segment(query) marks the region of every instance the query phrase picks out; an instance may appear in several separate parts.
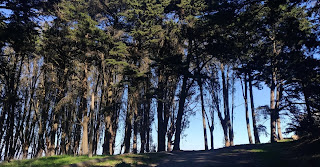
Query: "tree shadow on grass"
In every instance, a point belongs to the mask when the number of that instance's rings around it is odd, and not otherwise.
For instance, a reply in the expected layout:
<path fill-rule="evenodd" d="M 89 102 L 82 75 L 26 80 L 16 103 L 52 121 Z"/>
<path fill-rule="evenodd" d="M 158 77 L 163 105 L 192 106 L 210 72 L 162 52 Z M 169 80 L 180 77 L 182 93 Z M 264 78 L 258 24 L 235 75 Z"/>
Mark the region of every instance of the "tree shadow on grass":
<path fill-rule="evenodd" d="M 272 144 L 246 145 L 237 146 L 226 148 L 220 149 L 212 151 L 191 151 L 173 152 L 171 156 L 162 162 L 159 166 L 162 167 L 182 167 L 186 166 L 209 167 L 267 167 L 271 166 L 278 167 L 278 166 L 285 167 L 320 167 L 320 156 L 319 151 L 315 154 L 314 150 L 308 151 L 305 150 L 299 153 L 300 148 L 298 149 L 293 147 L 297 144 L 295 143 L 274 143 Z M 313 142 L 313 146 L 315 145 Z"/>

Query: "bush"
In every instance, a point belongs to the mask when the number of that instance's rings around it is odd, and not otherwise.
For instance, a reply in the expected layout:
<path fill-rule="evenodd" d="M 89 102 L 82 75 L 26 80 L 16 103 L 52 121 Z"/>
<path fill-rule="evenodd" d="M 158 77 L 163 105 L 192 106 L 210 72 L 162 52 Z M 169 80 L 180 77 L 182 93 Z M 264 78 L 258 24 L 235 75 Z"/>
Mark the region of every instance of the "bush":
<path fill-rule="evenodd" d="M 293 123 L 291 123 L 287 129 L 287 133 L 294 132 L 301 138 L 306 137 L 319 137 L 320 135 L 320 113 L 314 113 L 311 118 L 310 120 L 307 115 L 307 114 L 296 115 L 294 118 Z"/>

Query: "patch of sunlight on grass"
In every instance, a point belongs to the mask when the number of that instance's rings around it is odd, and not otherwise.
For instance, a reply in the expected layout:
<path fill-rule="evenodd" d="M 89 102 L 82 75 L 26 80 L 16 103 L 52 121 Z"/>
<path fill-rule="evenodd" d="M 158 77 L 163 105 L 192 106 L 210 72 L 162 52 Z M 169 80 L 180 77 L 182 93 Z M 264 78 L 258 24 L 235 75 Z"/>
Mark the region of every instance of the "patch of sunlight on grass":
<path fill-rule="evenodd" d="M 247 150 L 250 152 L 256 153 L 267 152 L 265 150 L 261 149 L 253 149 L 251 150 Z"/>
<path fill-rule="evenodd" d="M 294 140 L 290 138 L 286 139 L 285 139 L 277 141 L 277 142 L 281 143 L 286 142 L 290 142 Z"/>
<path fill-rule="evenodd" d="M 236 149 L 232 150 L 232 152 L 247 152 L 247 150 L 245 149 Z"/>
<path fill-rule="evenodd" d="M 154 163 L 159 162 L 159 160 L 165 156 L 166 156 L 166 154 L 160 153 L 148 153 L 146 154 L 128 154 L 122 155 L 110 156 L 107 161 L 94 164 L 93 166 L 125 166 L 134 165 L 132 166 L 141 165 L 149 165 Z"/>
<path fill-rule="evenodd" d="M 104 156 L 94 156 L 90 158 L 87 156 L 75 156 L 63 155 L 61 156 L 57 156 L 43 157 L 35 159 L 21 160 L 15 160 L 11 162 L 4 162 L 0 164 L 0 167 L 42 167 L 46 166 L 51 167 L 59 167 L 63 165 L 65 165 L 77 163 L 89 160 L 92 159 L 101 158 Z"/>

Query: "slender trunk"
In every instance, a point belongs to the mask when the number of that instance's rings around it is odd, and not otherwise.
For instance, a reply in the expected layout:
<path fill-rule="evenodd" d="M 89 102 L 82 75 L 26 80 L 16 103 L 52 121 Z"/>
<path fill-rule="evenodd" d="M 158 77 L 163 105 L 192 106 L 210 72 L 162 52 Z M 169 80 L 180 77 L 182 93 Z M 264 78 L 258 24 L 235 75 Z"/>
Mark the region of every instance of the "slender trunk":
<path fill-rule="evenodd" d="M 270 89 L 271 87 L 270 98 L 270 108 L 271 124 L 271 134 L 270 132 L 271 136 L 270 136 L 271 138 L 271 143 L 275 142 L 277 141 L 276 128 L 276 123 L 275 106 L 275 82 L 276 80 L 275 71 L 273 68 L 272 77 L 271 85 Z"/>
<path fill-rule="evenodd" d="M 145 113 L 147 114 L 146 127 L 146 152 L 150 152 L 150 132 L 151 134 L 150 129 L 151 131 L 150 125 L 151 127 L 150 118 L 150 99 L 148 100 L 149 108 L 149 112 Z"/>
<path fill-rule="evenodd" d="M 254 104 L 253 93 L 252 77 L 250 73 L 249 76 L 249 87 L 250 97 L 251 103 L 250 101 L 251 107 L 252 117 L 253 127 L 255 142 L 255 144 L 260 144 L 260 142 L 257 126 L 256 121 L 256 117 Z"/>
<path fill-rule="evenodd" d="M 94 121 L 95 115 L 94 110 L 95 106 L 94 108 L 95 104 L 94 106 L 95 102 L 95 91 L 92 91 L 91 97 L 90 112 L 90 117 L 91 123 L 90 132 L 89 147 L 89 157 L 92 157 L 93 153 L 93 137 L 95 136 L 94 129 Z"/>
<path fill-rule="evenodd" d="M 214 129 L 214 125 L 212 124 L 210 128 L 210 138 L 211 150 L 214 150 L 214 138 L 213 133 Z"/>
<path fill-rule="evenodd" d="M 168 152 L 172 151 L 172 138 L 175 130 L 174 125 L 174 114 L 173 112 L 170 118 L 171 120 L 169 121 L 171 121 L 169 130 L 167 134 L 167 150 Z"/>
<path fill-rule="evenodd" d="M 130 151 L 130 143 L 132 128 L 132 108 L 131 110 L 132 106 L 132 99 L 133 101 L 132 97 L 128 97 L 131 99 L 128 99 L 128 104 L 129 102 L 127 109 L 126 122 L 125 129 L 124 146 L 124 153 L 129 153 Z"/>
<path fill-rule="evenodd" d="M 277 88 L 276 99 L 276 107 L 275 105 L 276 109 L 275 108 L 276 112 L 276 120 L 277 126 L 278 138 L 279 140 L 283 140 L 283 138 L 281 130 L 281 126 L 280 113 L 279 115 L 280 109 L 280 104 L 282 93 L 282 83 L 277 83 L 277 87 L 276 90 Z"/>
<path fill-rule="evenodd" d="M 137 152 L 137 144 L 138 128 L 138 124 L 139 120 L 138 115 L 138 110 L 137 106 L 138 100 L 138 92 L 137 89 L 135 93 L 134 91 L 134 99 L 135 99 L 133 103 L 133 108 L 134 120 L 133 125 L 134 123 L 133 130 L 133 153 L 136 154 Z"/>
<path fill-rule="evenodd" d="M 89 118 L 87 115 L 87 98 L 88 86 L 87 82 L 88 76 L 88 68 L 87 64 L 85 64 L 83 76 L 84 77 L 82 83 L 82 94 L 83 92 L 81 103 L 81 110 L 83 115 L 83 119 L 81 123 L 82 127 L 82 137 L 81 150 L 81 154 L 83 155 L 87 155 L 89 154 L 88 145 L 88 128 Z"/>
<path fill-rule="evenodd" d="M 173 150 L 175 151 L 180 150 L 180 141 L 181 129 L 182 117 L 183 117 L 185 101 L 187 96 L 187 80 L 188 80 L 187 76 L 183 76 L 183 81 L 180 95 L 179 104 L 178 112 L 176 122 L 176 130 L 174 144 Z"/>
<path fill-rule="evenodd" d="M 229 66 L 227 69 L 226 82 L 225 81 L 226 93 L 225 95 L 226 99 L 226 112 L 227 112 L 226 116 L 227 126 L 228 124 L 229 135 L 230 145 L 233 146 L 234 146 L 234 135 L 233 128 L 231 120 L 230 110 L 229 103 L 229 68 L 230 70 Z"/>
<path fill-rule="evenodd" d="M 83 128 L 82 140 L 81 149 L 82 150 L 81 154 L 83 155 L 87 155 L 89 154 L 88 145 L 88 126 L 89 118 L 88 116 L 84 116 L 83 119 L 82 123 L 81 124 Z"/>
<path fill-rule="evenodd" d="M 149 137 L 150 133 L 150 115 L 149 117 L 150 113 L 151 99 L 149 93 L 150 85 L 149 78 L 146 82 L 146 106 L 144 116 L 144 124 L 145 122 L 144 126 L 146 138 L 146 142 L 145 146 L 146 152 L 150 152 L 149 146 L 150 136 Z"/>
<path fill-rule="evenodd" d="M 228 90 L 228 75 L 226 79 L 224 67 L 223 63 L 220 64 L 222 78 L 223 92 L 224 111 L 224 115 L 225 117 L 223 120 L 221 116 L 221 120 L 220 118 L 223 127 L 225 140 L 225 146 L 227 147 L 231 145 L 233 145 L 233 132 L 231 128 L 230 116 L 229 111 L 229 107 Z M 228 134 L 229 131 L 229 136 Z M 228 138 L 230 139 L 225 139 Z"/>
<path fill-rule="evenodd" d="M 142 104 L 144 105 L 144 109 L 139 111 L 143 111 L 144 112 L 140 115 L 142 116 L 140 123 L 141 127 L 140 128 L 140 136 L 141 140 L 140 145 L 140 153 L 144 153 L 145 151 L 146 138 L 145 129 L 146 113 L 146 108 L 145 110 L 146 104 Z"/>
<path fill-rule="evenodd" d="M 163 79 L 164 78 L 160 73 L 162 72 L 159 72 L 159 76 L 158 91 L 157 109 L 158 128 L 158 152 L 165 151 L 165 143 L 164 120 L 165 115 L 164 114 L 164 100 L 163 96 L 164 92 Z"/>
<path fill-rule="evenodd" d="M 104 138 L 103 151 L 103 155 L 110 155 L 110 141 L 111 137 L 110 130 L 109 130 L 111 127 L 111 116 L 109 114 L 105 114 L 105 121 L 104 119 L 105 125 L 105 133 Z"/>
<path fill-rule="evenodd" d="M 302 83 L 303 87 L 302 85 L 302 89 L 304 97 L 306 107 L 307 111 L 307 116 L 309 122 L 310 120 L 311 126 L 313 123 L 312 114 L 310 104 L 309 98 L 310 96 L 308 91 L 305 85 Z"/>
<path fill-rule="evenodd" d="M 225 147 L 229 147 L 230 145 L 230 143 L 228 135 L 228 127 L 226 123 L 223 123 L 223 128 L 222 126 L 224 134 L 224 138 L 225 142 L 224 140 L 225 146 Z"/>
<path fill-rule="evenodd" d="M 187 82 L 189 78 L 188 76 L 189 72 L 189 68 L 191 60 L 191 58 L 193 54 L 193 38 L 192 40 L 193 35 L 192 31 L 190 27 L 187 28 L 188 40 L 188 52 L 186 56 L 186 63 L 185 61 L 186 66 L 183 69 L 183 78 L 180 95 L 178 111 L 176 120 L 176 124 L 175 128 L 176 128 L 174 144 L 173 150 L 175 151 L 180 150 L 180 146 L 181 128 L 182 120 L 184 112 L 184 107 L 186 99 L 187 98 L 189 89 L 188 84 Z"/>
<path fill-rule="evenodd" d="M 204 140 L 205 150 L 208 150 L 207 132 L 206 127 L 205 114 L 204 99 L 203 94 L 203 90 L 201 78 L 198 78 L 198 84 L 200 88 L 200 96 L 201 100 L 202 112 L 202 120 L 203 124 Z"/>
<path fill-rule="evenodd" d="M 226 147 L 229 147 L 230 145 L 228 134 L 228 129 L 225 119 L 223 119 L 221 109 L 220 111 L 219 103 L 219 99 L 215 98 L 215 102 L 218 115 L 218 117 L 222 126 L 224 135 L 224 142 Z"/>
<path fill-rule="evenodd" d="M 243 94 L 244 99 L 245 103 L 245 107 L 246 119 L 246 123 L 248 136 L 249 142 L 250 144 L 254 144 L 253 143 L 251 132 L 249 117 L 248 102 L 247 98 L 248 96 L 247 81 L 247 74 L 245 73 L 243 86 L 244 88 L 244 90 L 242 89 L 244 91 Z"/>
<path fill-rule="evenodd" d="M 148 84 L 149 80 L 146 80 L 144 90 L 144 94 L 145 98 L 143 104 L 143 109 L 140 110 L 144 112 L 142 113 L 141 114 L 141 119 L 140 126 L 141 124 L 140 132 L 141 142 L 140 149 L 140 153 L 144 153 L 145 152 L 146 138 L 146 129 L 148 125 L 147 124 L 148 117 L 147 113 L 149 113 L 149 105 L 148 94 L 149 86 Z"/>

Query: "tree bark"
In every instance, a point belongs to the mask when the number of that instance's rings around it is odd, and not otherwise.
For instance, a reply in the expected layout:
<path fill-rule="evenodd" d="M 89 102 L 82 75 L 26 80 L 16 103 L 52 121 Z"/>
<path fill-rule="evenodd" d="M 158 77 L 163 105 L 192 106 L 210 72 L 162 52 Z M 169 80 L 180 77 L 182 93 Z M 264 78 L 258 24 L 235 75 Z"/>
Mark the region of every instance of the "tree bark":
<path fill-rule="evenodd" d="M 271 88 L 270 97 L 270 108 L 271 124 L 271 134 L 270 132 L 271 136 L 270 135 L 271 139 L 270 138 L 271 143 L 273 143 L 277 141 L 276 128 L 276 123 L 275 106 L 275 84 L 276 78 L 274 69 L 273 68 L 272 77 L 271 85 L 270 90 Z"/>
<path fill-rule="evenodd" d="M 252 77 L 250 73 L 249 76 L 249 87 L 250 97 L 251 103 L 250 101 L 251 106 L 252 120 L 253 124 L 253 128 L 254 134 L 255 144 L 260 144 L 259 134 L 258 131 L 256 121 L 256 116 L 255 109 L 254 105 L 253 92 Z"/>
<path fill-rule="evenodd" d="M 223 128 L 224 132 L 225 140 L 225 146 L 228 147 L 233 145 L 233 131 L 231 126 L 229 108 L 228 90 L 228 75 L 226 78 L 225 73 L 224 65 L 222 62 L 220 65 L 222 78 L 223 92 L 224 111 L 224 113 L 225 118 L 223 120 L 221 114 L 221 112 L 219 118 L 220 118 Z M 230 139 L 225 139 L 227 138 L 229 138 Z M 229 131 L 229 135 L 228 133 Z"/>
<path fill-rule="evenodd" d="M 127 109 L 126 122 L 125 129 L 124 146 L 124 153 L 129 153 L 130 151 L 130 143 L 132 127 L 132 99 L 133 101 L 132 97 L 129 97 L 128 102 L 129 103 Z"/>
<path fill-rule="evenodd" d="M 88 127 L 89 117 L 85 115 L 83 118 L 83 120 L 81 124 L 83 128 L 82 140 L 81 149 L 81 155 L 87 155 L 89 154 L 88 145 Z"/>
<path fill-rule="evenodd" d="M 243 86 L 244 88 L 244 90 L 242 89 L 244 91 L 243 94 L 244 99 L 245 103 L 245 107 L 246 119 L 246 123 L 248 136 L 249 142 L 250 144 L 254 144 L 253 143 L 251 132 L 249 117 L 248 103 L 247 96 L 248 98 L 247 82 L 247 74 L 245 73 Z"/>
<path fill-rule="evenodd" d="M 180 143 L 181 127 L 182 119 L 184 112 L 184 108 L 185 102 L 187 95 L 188 91 L 187 90 L 187 82 L 188 78 L 187 76 L 183 76 L 183 81 L 180 96 L 178 112 L 176 122 L 176 130 L 174 144 L 173 150 L 175 151 L 180 150 Z"/>
<path fill-rule="evenodd" d="M 133 125 L 134 123 L 133 130 L 133 153 L 136 154 L 137 152 L 137 144 L 138 128 L 139 119 L 138 116 L 138 109 L 137 107 L 139 99 L 138 95 L 138 91 L 137 89 L 134 93 L 134 99 L 132 108 L 133 107 L 134 120 Z"/>
<path fill-rule="evenodd" d="M 165 115 L 164 110 L 164 100 L 163 96 L 164 92 L 163 77 L 160 71 L 159 73 L 158 91 L 157 96 L 158 94 L 157 101 L 157 110 L 158 128 L 158 152 L 165 151 L 165 134 L 164 119 Z"/>
<path fill-rule="evenodd" d="M 281 130 L 281 126 L 280 113 L 279 115 L 280 109 L 280 104 L 282 93 L 282 83 L 277 83 L 277 87 L 276 90 L 277 88 L 276 99 L 276 107 L 275 105 L 276 109 L 275 108 L 276 112 L 276 120 L 277 126 L 278 138 L 279 140 L 283 140 L 282 132 Z"/>
<path fill-rule="evenodd" d="M 205 150 L 208 150 L 207 132 L 206 127 L 205 114 L 204 99 L 203 94 L 203 90 L 201 78 L 198 78 L 198 84 L 200 88 L 200 96 L 201 100 L 202 112 L 202 121 L 203 125 L 204 139 Z"/>

